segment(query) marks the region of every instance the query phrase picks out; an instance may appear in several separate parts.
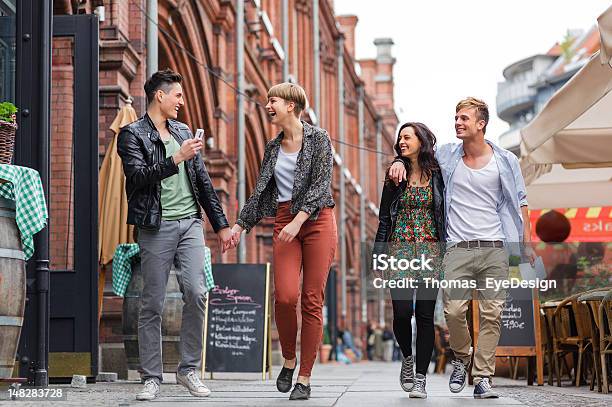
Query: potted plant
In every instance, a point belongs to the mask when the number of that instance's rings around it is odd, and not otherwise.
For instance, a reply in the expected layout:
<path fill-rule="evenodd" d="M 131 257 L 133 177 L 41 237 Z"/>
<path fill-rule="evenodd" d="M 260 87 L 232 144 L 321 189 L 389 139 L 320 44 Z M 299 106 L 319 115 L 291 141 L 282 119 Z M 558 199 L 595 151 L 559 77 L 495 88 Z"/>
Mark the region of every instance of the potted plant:
<path fill-rule="evenodd" d="M 17 129 L 16 116 L 18 109 L 10 102 L 2 102 L 0 105 L 0 164 L 10 164 L 12 160 L 14 149 L 15 134 Z"/>
<path fill-rule="evenodd" d="M 327 326 L 325 326 L 323 330 L 323 342 L 320 346 L 320 350 L 319 354 L 321 363 L 326 363 L 330 360 L 330 356 L 332 348 L 331 340 Z"/>

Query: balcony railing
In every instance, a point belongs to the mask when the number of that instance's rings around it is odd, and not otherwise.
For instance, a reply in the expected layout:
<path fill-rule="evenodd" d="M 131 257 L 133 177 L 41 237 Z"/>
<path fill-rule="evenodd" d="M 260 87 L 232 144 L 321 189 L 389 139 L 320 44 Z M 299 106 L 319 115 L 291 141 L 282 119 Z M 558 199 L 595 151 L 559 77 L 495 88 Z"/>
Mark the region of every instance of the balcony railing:
<path fill-rule="evenodd" d="M 535 82 L 535 75 L 527 75 L 517 80 L 498 83 L 498 90 L 496 102 L 497 110 L 499 117 L 506 121 L 511 122 L 515 114 L 523 110 L 528 109 L 534 105 L 537 93 L 535 89 L 529 86 Z"/>

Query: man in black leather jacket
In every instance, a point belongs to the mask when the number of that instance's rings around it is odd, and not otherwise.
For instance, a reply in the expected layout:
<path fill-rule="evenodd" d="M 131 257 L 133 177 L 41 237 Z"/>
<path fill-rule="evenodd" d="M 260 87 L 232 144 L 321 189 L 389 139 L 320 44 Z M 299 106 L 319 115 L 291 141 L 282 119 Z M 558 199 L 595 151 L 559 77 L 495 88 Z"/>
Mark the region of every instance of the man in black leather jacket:
<path fill-rule="evenodd" d="M 147 112 L 142 118 L 122 128 L 118 138 L 118 152 L 122 160 L 126 181 L 126 190 L 128 201 L 128 223 L 137 226 L 144 285 L 138 325 L 140 363 L 143 371 L 144 389 L 135 397 L 139 400 L 152 400 L 157 396 L 162 379 L 161 320 L 167 281 L 173 263 L 180 269 L 179 283 L 184 301 L 180 339 L 181 359 L 177 373 L 177 382 L 187 388 L 192 395 L 199 397 L 209 396 L 210 391 L 201 381 L 196 372 L 202 353 L 202 328 L 205 311 L 206 288 L 204 269 L 204 238 L 200 205 L 204 210 L 225 251 L 234 246 L 229 225 L 199 152 L 203 146 L 202 140 L 193 138 L 187 125 L 176 121 L 179 109 L 184 105 L 180 74 L 166 70 L 155 73 L 144 85 L 148 103 Z"/>

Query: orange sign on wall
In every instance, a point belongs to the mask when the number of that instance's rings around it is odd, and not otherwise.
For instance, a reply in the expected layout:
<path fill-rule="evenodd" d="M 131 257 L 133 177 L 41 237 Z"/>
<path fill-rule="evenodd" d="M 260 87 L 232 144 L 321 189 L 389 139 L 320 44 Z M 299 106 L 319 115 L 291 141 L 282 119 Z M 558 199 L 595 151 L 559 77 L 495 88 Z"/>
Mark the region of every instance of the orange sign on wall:
<path fill-rule="evenodd" d="M 603 242 L 612 241 L 612 206 L 606 206 L 604 207 L 574 208 L 554 209 L 558 212 L 562 214 L 569 220 L 571 227 L 570 233 L 566 241 L 569 242 Z M 532 241 L 541 241 L 535 232 L 536 228 L 536 223 L 540 216 L 551 210 L 549 209 L 535 210 L 530 211 L 530 216 L 532 236 Z"/>

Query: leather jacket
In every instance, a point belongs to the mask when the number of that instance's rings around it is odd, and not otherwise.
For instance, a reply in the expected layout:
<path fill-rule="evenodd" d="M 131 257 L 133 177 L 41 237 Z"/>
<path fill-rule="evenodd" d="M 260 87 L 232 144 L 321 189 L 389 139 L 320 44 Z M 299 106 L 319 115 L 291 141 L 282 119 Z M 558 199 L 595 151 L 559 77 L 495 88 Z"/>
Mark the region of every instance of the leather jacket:
<path fill-rule="evenodd" d="M 162 219 L 161 196 L 161 181 L 166 178 L 178 173 L 178 167 L 171 157 L 166 158 L 166 150 L 158 132 L 149 116 L 145 114 L 142 118 L 122 128 L 118 137 L 118 153 L 122 160 L 123 168 L 126 179 L 126 191 L 128 202 L 128 212 L 127 223 L 146 229 L 159 229 Z M 198 215 L 201 219 L 200 205 L 203 208 L 215 232 L 229 226 L 218 197 L 200 155 L 196 154 L 193 158 L 184 162 L 194 197 L 199 204 Z M 170 133 L 180 145 L 192 135 L 188 126 L 175 120 L 168 120 L 167 125 Z"/>
<path fill-rule="evenodd" d="M 375 242 L 379 243 L 388 242 L 395 227 L 401 195 L 405 190 L 407 185 L 407 181 L 403 181 L 397 187 L 392 181 L 385 182 L 382 194 L 379 210 L 379 224 L 375 239 Z M 446 238 L 445 231 L 444 196 L 444 185 L 441 173 L 438 169 L 432 173 L 432 185 L 433 189 L 432 194 L 433 200 L 434 220 L 437 232 L 437 236 L 440 242 L 444 242 Z"/>

